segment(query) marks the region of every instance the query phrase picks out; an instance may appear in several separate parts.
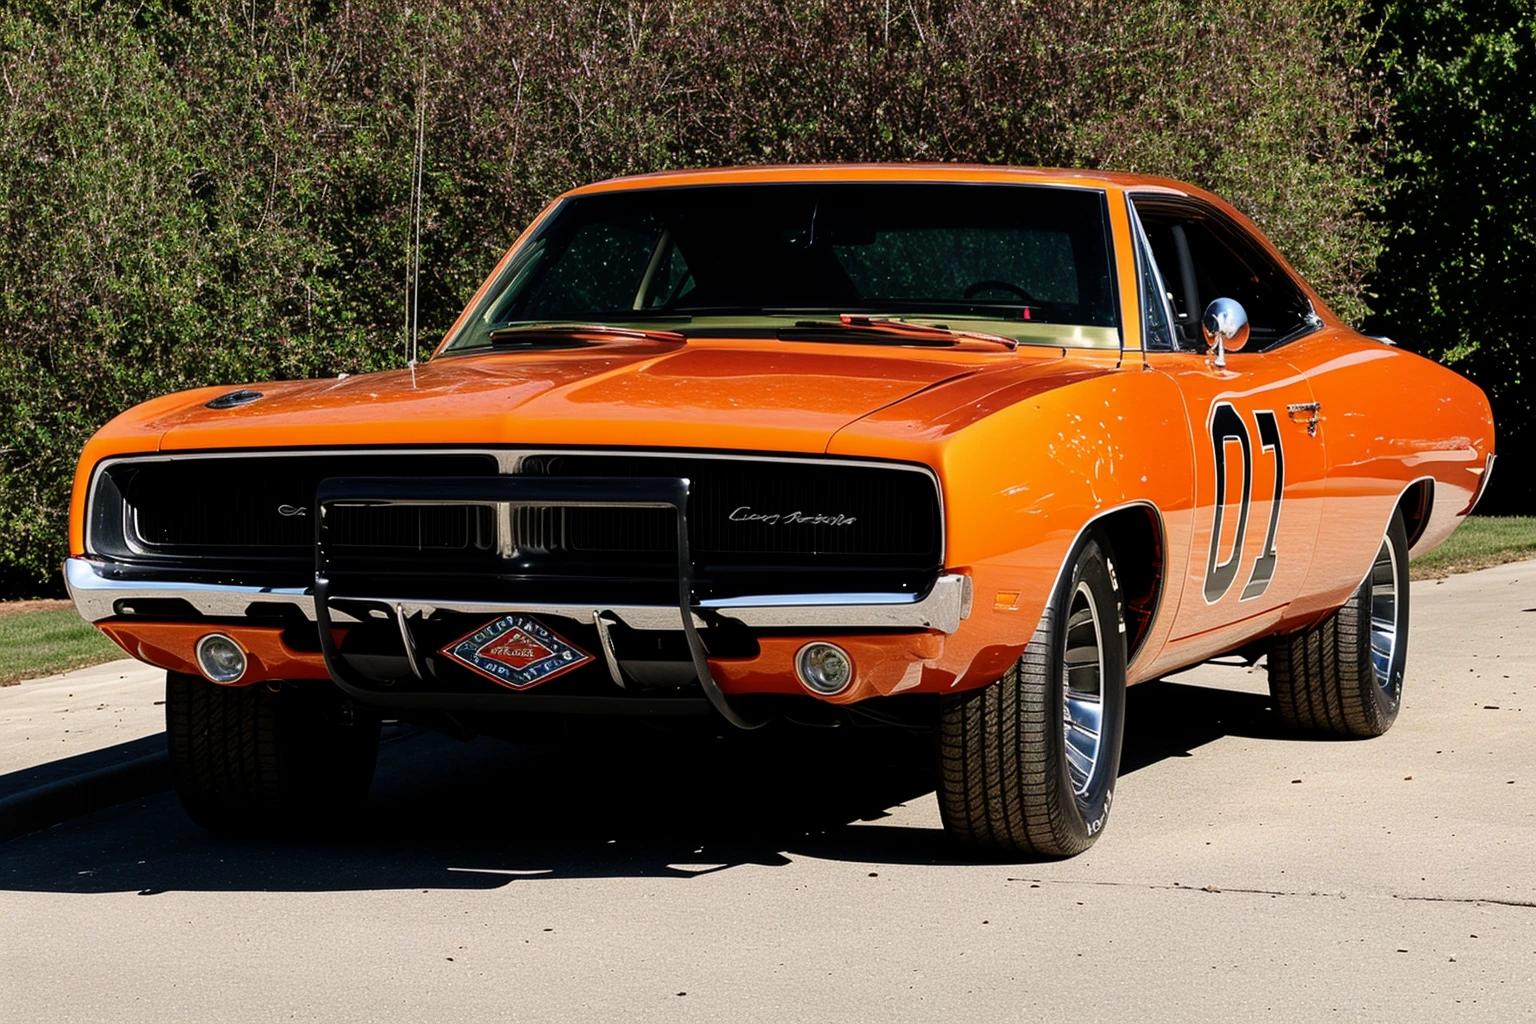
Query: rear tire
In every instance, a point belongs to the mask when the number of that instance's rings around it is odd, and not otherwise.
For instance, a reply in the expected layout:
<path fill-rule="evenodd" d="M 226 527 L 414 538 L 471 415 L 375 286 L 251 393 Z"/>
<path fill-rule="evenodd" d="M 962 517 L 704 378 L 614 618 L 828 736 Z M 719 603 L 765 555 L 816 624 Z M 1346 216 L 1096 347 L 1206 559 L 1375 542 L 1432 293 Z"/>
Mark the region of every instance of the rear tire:
<path fill-rule="evenodd" d="M 281 685 L 275 690 L 263 682 L 239 687 L 216 685 L 199 676 L 170 672 L 167 677 L 166 722 L 172 779 L 186 812 L 197 824 L 220 834 L 251 834 L 319 829 L 339 824 L 360 808 L 371 785 L 381 731 L 378 717 L 353 711 L 339 699 L 333 699 L 327 683 Z"/>
<path fill-rule="evenodd" d="M 1105 541 L 1092 535 L 1077 550 L 1068 578 L 1063 581 L 1020 660 L 1000 679 L 984 687 L 944 697 L 941 711 L 939 804 L 946 831 L 975 847 L 1008 855 L 1059 857 L 1079 854 L 1093 844 L 1108 818 L 1118 769 L 1124 721 L 1126 654 L 1121 597 Z"/>
<path fill-rule="evenodd" d="M 1408 546 L 1402 512 L 1395 512 L 1370 571 L 1345 605 L 1314 626 L 1275 638 L 1268 656 L 1270 690 L 1281 719 L 1292 728 L 1344 737 L 1375 737 L 1387 732 L 1399 714 L 1407 652 L 1409 601 Z"/>

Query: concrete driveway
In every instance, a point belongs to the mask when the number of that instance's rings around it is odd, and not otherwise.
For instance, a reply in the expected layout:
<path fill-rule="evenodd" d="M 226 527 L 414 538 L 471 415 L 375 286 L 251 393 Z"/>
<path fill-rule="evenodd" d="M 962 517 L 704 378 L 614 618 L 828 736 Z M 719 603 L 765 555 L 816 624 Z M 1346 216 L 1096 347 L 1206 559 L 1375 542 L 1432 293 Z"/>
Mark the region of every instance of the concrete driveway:
<path fill-rule="evenodd" d="M 1110 828 L 1088 855 L 1058 863 L 974 863 L 942 837 L 922 744 L 835 734 L 700 741 L 656 736 L 542 748 L 401 733 L 386 744 L 369 813 L 359 835 L 328 843 L 224 843 L 198 832 L 164 793 L 0 845 L 0 1016 L 7 1020 L 807 1020 L 1522 1020 L 1536 1012 L 1536 561 L 1415 586 L 1405 713 L 1387 737 L 1361 743 L 1286 738 L 1268 710 L 1262 670 L 1212 665 L 1133 690 L 1125 762 Z"/>

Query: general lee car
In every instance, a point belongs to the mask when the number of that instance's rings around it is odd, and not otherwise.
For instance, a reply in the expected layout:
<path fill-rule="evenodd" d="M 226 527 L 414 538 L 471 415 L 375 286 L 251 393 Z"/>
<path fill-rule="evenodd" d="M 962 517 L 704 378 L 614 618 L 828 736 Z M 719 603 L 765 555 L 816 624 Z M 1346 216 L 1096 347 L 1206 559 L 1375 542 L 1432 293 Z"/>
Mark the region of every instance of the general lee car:
<path fill-rule="evenodd" d="M 934 732 L 943 824 L 969 844 L 1020 855 L 1073 855 L 1094 842 L 1112 806 L 1129 686 L 1232 651 L 1266 659 L 1276 711 L 1292 727 L 1347 736 L 1380 735 L 1399 713 L 1407 652 L 1409 555 L 1441 543 L 1476 503 L 1493 467 L 1493 423 L 1484 394 L 1457 374 L 1343 324 L 1245 217 L 1214 196 L 1177 182 L 1119 174 L 973 167 L 820 166 L 669 173 L 604 182 L 560 196 L 519 238 L 424 365 L 382 373 L 187 391 L 142 404 L 113 420 L 86 445 L 75 484 L 67 581 L 80 612 L 135 657 L 167 670 L 167 729 L 175 784 L 192 818 L 216 830 L 254 829 L 334 817 L 364 799 L 384 718 L 494 732 L 543 714 L 690 717 L 747 728 L 783 721 L 902 723 Z"/>

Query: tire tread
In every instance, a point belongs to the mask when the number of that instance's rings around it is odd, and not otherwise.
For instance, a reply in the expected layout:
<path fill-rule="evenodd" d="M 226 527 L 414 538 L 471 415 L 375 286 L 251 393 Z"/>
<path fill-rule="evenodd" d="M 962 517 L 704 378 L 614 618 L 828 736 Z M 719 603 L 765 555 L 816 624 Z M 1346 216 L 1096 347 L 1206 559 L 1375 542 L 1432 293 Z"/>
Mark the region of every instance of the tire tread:
<path fill-rule="evenodd" d="M 1379 697 L 1370 648 L 1371 584 L 1369 573 L 1343 606 L 1314 625 L 1272 638 L 1268 659 L 1268 677 L 1275 710 L 1288 728 L 1341 737 L 1373 737 L 1385 733 L 1395 719 L 1397 706 Z M 1407 637 L 1406 618 L 1408 577 L 1400 570 L 1400 613 L 1404 619 L 1398 628 L 1398 643 L 1405 654 Z M 1389 531 L 1398 552 L 1406 552 L 1406 538 L 1400 513 L 1395 513 Z M 1406 569 L 1406 555 L 1401 555 L 1401 569 Z"/>
<path fill-rule="evenodd" d="M 1061 614 L 1052 601 L 1019 659 L 994 683 L 946 697 L 938 729 L 939 805 L 946 830 L 958 839 L 994 853 L 1035 857 L 1062 857 L 1076 855 L 1091 846 L 1097 835 L 1085 834 L 1066 773 L 1055 762 L 1063 756 L 1052 732 L 1061 733 L 1061 713 L 1052 680 L 1053 644 L 1060 643 L 1056 619 Z M 1100 623 L 1115 637 L 1117 623 Z M 1090 547 L 1095 556 L 1102 557 L 1098 543 Z M 1112 759 L 1118 764 L 1118 737 Z"/>

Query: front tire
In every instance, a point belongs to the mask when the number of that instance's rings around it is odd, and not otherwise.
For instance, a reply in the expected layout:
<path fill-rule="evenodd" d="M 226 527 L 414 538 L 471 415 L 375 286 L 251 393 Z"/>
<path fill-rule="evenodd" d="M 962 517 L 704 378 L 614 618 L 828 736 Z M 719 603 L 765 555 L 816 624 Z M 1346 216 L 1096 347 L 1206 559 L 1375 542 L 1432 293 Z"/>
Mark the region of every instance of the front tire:
<path fill-rule="evenodd" d="M 1093 844 L 1108 818 L 1118 770 L 1124 722 L 1126 655 L 1122 602 L 1106 541 L 1091 535 L 1078 549 L 1069 575 L 1053 598 L 1022 657 L 1000 679 L 985 687 L 945 697 L 941 711 L 939 804 L 946 831 L 975 847 L 1009 855 L 1060 857 L 1079 854 Z"/>
<path fill-rule="evenodd" d="M 1344 737 L 1375 737 L 1387 732 L 1399 714 L 1407 652 L 1409 601 L 1408 545 L 1402 514 L 1396 510 L 1370 570 L 1345 605 L 1313 627 L 1275 638 L 1268 656 L 1270 690 L 1281 719 L 1292 728 Z"/>
<path fill-rule="evenodd" d="M 189 816 L 202 827 L 222 834 L 255 834 L 319 829 L 341 823 L 362 805 L 372 781 L 381 729 L 378 717 L 354 711 L 331 695 L 327 683 L 270 686 L 264 682 L 238 687 L 216 685 L 199 676 L 172 672 L 167 675 L 166 720 L 171 772 L 177 792 Z"/>

